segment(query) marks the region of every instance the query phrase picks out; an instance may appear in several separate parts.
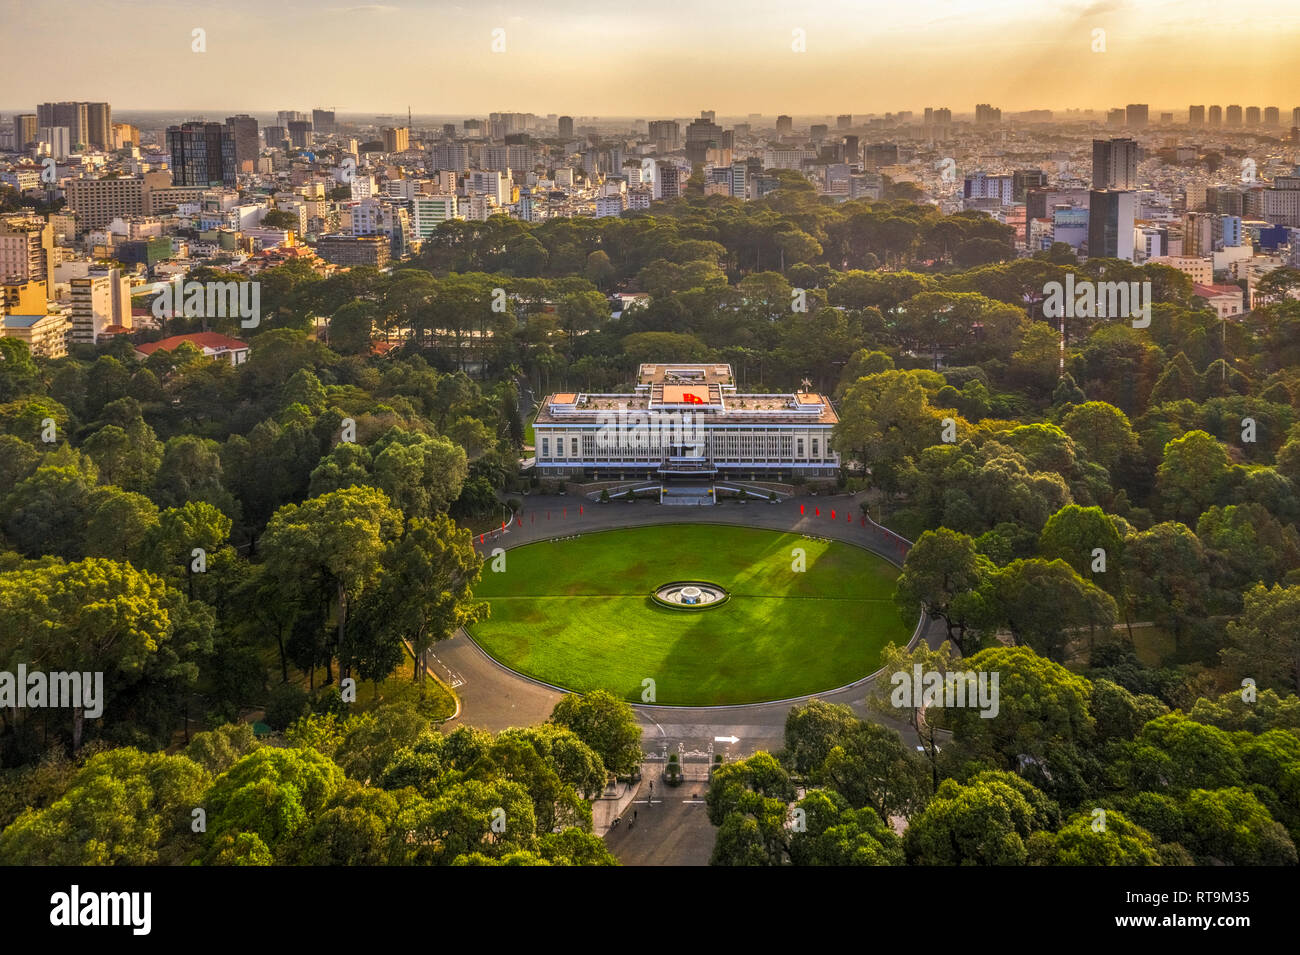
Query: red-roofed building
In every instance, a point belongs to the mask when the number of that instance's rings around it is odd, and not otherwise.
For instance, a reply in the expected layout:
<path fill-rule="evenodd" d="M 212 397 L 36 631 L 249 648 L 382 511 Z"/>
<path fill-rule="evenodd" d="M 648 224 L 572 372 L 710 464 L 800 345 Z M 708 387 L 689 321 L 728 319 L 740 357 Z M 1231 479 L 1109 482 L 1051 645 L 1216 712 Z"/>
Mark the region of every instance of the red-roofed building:
<path fill-rule="evenodd" d="M 174 336 L 158 341 L 137 345 L 134 350 L 139 357 L 145 358 L 159 350 L 169 352 L 173 351 L 183 343 L 189 343 L 200 349 L 204 355 L 216 359 L 224 359 L 237 366 L 247 360 L 251 347 L 245 343 L 214 332 L 202 332 Z"/>
<path fill-rule="evenodd" d="M 1220 319 L 1235 318 L 1240 318 L 1244 312 L 1244 300 L 1243 291 L 1238 285 L 1208 285 L 1197 283 L 1193 284 L 1193 295 L 1208 302 L 1215 311 Z"/>

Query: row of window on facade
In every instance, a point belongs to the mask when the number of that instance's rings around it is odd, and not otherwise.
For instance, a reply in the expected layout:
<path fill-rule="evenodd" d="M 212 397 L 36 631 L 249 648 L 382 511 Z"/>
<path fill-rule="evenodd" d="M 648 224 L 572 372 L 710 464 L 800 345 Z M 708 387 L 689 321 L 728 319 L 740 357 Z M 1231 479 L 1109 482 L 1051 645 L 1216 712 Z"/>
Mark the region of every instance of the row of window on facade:
<path fill-rule="evenodd" d="M 715 435 L 706 438 L 704 453 L 718 460 L 748 459 L 759 460 L 783 459 L 788 460 L 805 460 L 805 438 L 788 436 Z M 555 458 L 582 458 L 588 460 L 659 460 L 666 452 L 688 454 L 701 447 L 688 445 L 669 447 L 636 441 L 622 446 L 610 446 L 602 442 L 598 443 L 595 435 L 569 436 L 566 454 L 566 440 L 563 436 L 554 439 Z M 543 436 L 540 440 L 540 458 L 551 459 L 552 439 Z M 815 460 L 821 458 L 821 438 L 810 438 L 811 459 Z"/>

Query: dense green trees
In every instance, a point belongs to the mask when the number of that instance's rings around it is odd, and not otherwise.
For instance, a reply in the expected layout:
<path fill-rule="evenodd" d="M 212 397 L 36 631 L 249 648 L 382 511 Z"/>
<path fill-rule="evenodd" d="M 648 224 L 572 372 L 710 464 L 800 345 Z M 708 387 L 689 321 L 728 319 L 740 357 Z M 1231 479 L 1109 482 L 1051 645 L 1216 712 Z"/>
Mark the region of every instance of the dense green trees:
<path fill-rule="evenodd" d="M 868 691 L 870 711 L 903 734 L 822 702 L 791 709 L 784 753 L 723 765 L 709 794 L 719 864 L 881 864 L 998 861 L 1059 865 L 1294 862 L 1300 560 L 1300 374 L 1293 269 L 1269 274 L 1244 319 L 1221 324 L 1173 269 L 1075 257 L 1061 248 L 1011 261 L 1010 229 L 977 212 L 951 215 L 905 201 L 822 203 L 797 173 L 781 172 L 782 188 L 760 201 L 693 196 L 642 214 L 598 220 L 448 222 L 391 274 L 359 267 L 323 279 L 300 261 L 261 272 L 263 313 L 248 362 L 235 368 L 185 346 L 138 361 L 124 339 L 52 361 L 0 339 L 0 660 L 113 673 L 103 719 L 0 715 L 4 763 L 24 767 L 0 782 L 0 859 L 79 862 L 605 864 L 612 858 L 590 831 L 588 795 L 641 762 L 640 730 L 628 706 L 606 693 L 564 698 L 548 725 L 500 734 L 434 733 L 416 710 L 353 713 L 334 686 L 314 700 L 298 686 L 349 674 L 376 686 L 412 657 L 417 679 L 428 648 L 483 612 L 472 596 L 481 566 L 467 527 L 487 519 L 517 479 L 523 393 L 624 388 L 638 361 L 731 361 L 739 390 L 792 390 L 805 378 L 837 400 L 836 446 L 880 518 L 913 541 L 894 594 L 900 613 L 942 618 L 951 644 L 886 649 L 885 669 L 997 673 L 999 716 L 972 709 L 891 705 L 885 680 Z M 1041 319 L 1045 284 L 1066 275 L 1151 281 L 1158 294 L 1151 327 L 1077 319 L 1060 331 Z M 258 711 L 286 730 L 287 750 L 261 750 L 240 730 L 200 732 L 182 756 L 147 752 L 201 727 Z M 616 317 L 604 294 L 616 288 L 650 295 Z M 207 832 L 192 831 L 189 810 L 206 808 Z M 198 328 L 176 317 L 167 334 Z"/>
<path fill-rule="evenodd" d="M 624 775 L 639 767 L 642 757 L 641 744 L 641 729 L 630 706 L 606 691 L 599 690 L 585 695 L 568 694 L 557 703 L 551 717 L 552 722 L 569 730 L 599 756 L 608 772 Z"/>
<path fill-rule="evenodd" d="M 334 716 L 306 718 L 289 736 L 289 746 L 258 746 L 247 726 L 228 726 L 196 736 L 183 755 L 171 756 L 124 747 L 95 755 L 72 773 L 63 792 L 45 806 L 27 809 L 0 832 L 0 864 L 128 865 L 163 864 L 270 865 L 500 864 L 615 865 L 615 860 L 591 832 L 590 797 L 604 788 L 605 770 L 599 756 L 570 731 L 554 726 L 508 731 L 496 736 L 461 729 L 445 737 L 408 707 L 393 706 L 338 722 Z"/>

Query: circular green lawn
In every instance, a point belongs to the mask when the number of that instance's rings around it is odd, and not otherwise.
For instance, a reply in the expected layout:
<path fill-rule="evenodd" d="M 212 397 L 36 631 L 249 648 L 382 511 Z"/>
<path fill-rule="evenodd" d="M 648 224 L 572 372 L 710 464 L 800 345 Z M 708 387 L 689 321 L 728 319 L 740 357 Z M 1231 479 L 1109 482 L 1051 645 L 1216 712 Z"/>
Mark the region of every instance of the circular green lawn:
<path fill-rule="evenodd" d="M 487 560 L 476 595 L 489 602 L 491 618 L 471 626 L 471 635 L 487 653 L 510 668 L 550 684 L 581 692 L 604 688 L 632 702 L 642 702 L 646 679 L 654 679 L 655 703 L 683 705 L 721 705 L 782 699 L 829 690 L 852 682 L 878 668 L 880 650 L 887 642 L 906 643 L 915 625 L 903 622 L 892 600 L 897 569 L 881 558 L 849 544 L 760 529 L 707 524 L 671 524 L 596 532 L 572 539 L 531 543 L 507 551 L 504 571 L 493 572 Z M 689 613 L 656 605 L 651 592 L 666 582 L 704 579 L 727 589 L 731 599 L 707 612 Z M 803 548 L 805 571 L 796 573 L 794 548 Z"/>

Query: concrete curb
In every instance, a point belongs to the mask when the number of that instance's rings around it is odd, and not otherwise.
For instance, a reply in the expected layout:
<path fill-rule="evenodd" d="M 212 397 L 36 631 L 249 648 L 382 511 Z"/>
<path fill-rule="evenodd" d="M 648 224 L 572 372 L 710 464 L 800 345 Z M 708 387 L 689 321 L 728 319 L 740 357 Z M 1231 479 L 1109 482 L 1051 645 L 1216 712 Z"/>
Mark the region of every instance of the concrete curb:
<path fill-rule="evenodd" d="M 665 709 L 670 710 L 716 710 L 752 708 L 799 703 L 866 685 L 878 677 L 886 668 L 882 667 L 847 684 L 785 699 L 727 704 L 687 704 L 627 703 L 635 710 Z M 707 525 L 731 527 L 739 526 L 782 533 L 802 533 L 797 527 L 781 530 L 738 521 L 700 520 L 681 520 L 680 515 L 664 513 L 664 519 L 609 526 L 576 533 L 602 533 L 635 527 L 678 525 Z M 531 684 L 566 694 L 577 692 L 532 677 L 507 666 L 484 649 L 466 628 L 459 628 L 470 644 L 497 667 Z M 825 538 L 858 547 L 901 569 L 902 564 L 891 555 L 875 549 L 862 542 L 837 536 Z M 575 533 L 554 533 L 515 542 L 510 546 L 500 543 L 504 550 L 574 536 Z M 931 621 L 923 610 L 906 648 L 910 651 L 915 648 Z M 888 534 L 910 547 L 912 543 L 867 517 L 870 526 Z M 806 537 L 819 536 L 805 532 Z"/>

